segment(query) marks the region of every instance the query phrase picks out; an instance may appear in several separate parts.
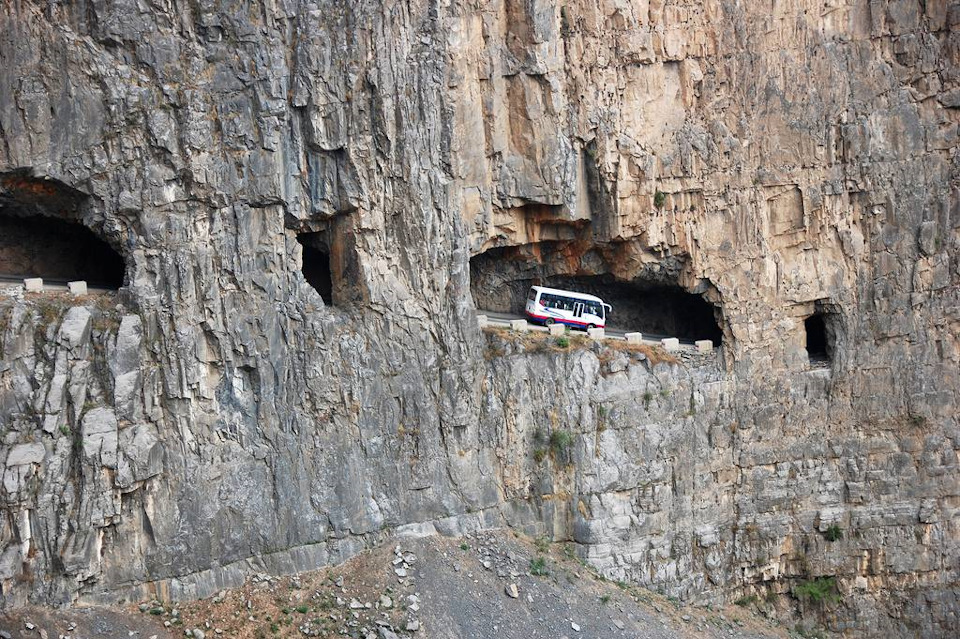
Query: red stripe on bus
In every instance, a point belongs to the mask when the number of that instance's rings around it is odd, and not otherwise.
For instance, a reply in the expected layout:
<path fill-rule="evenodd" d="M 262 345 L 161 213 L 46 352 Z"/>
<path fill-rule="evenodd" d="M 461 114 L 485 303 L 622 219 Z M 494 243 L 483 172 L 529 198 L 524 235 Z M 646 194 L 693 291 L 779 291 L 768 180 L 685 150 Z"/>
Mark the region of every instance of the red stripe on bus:
<path fill-rule="evenodd" d="M 570 323 L 582 326 L 589 326 L 590 323 L 586 322 L 580 322 L 580 321 L 563 318 L 551 317 L 552 316 L 539 315 L 526 311 L 526 315 L 529 317 L 540 320 L 552 319 L 558 323 Z M 593 324 L 599 328 L 603 328 L 605 324 Z"/>

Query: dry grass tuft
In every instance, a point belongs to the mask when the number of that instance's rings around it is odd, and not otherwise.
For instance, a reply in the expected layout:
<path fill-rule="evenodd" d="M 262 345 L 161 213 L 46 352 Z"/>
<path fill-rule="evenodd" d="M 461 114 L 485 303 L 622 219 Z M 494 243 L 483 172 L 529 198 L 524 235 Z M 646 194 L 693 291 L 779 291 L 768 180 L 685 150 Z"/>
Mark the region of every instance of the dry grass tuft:
<path fill-rule="evenodd" d="M 562 336 L 552 336 L 541 331 L 517 332 L 500 326 L 487 326 L 482 329 L 489 339 L 487 346 L 487 359 L 506 355 L 505 343 L 513 344 L 527 352 L 538 353 L 555 353 L 585 349 L 598 342 L 603 349 L 597 354 L 601 361 L 606 363 L 613 359 L 613 352 L 632 354 L 643 354 L 653 366 L 661 363 L 678 364 L 679 360 L 659 346 L 646 344 L 632 344 L 619 340 L 607 340 L 595 342 L 583 334 L 571 331 Z"/>
<path fill-rule="evenodd" d="M 605 345 L 617 351 L 628 353 L 639 353 L 645 355 L 652 365 L 656 365 L 661 363 L 678 364 L 679 360 L 659 346 L 646 344 L 633 344 L 622 341 L 606 341 Z"/>

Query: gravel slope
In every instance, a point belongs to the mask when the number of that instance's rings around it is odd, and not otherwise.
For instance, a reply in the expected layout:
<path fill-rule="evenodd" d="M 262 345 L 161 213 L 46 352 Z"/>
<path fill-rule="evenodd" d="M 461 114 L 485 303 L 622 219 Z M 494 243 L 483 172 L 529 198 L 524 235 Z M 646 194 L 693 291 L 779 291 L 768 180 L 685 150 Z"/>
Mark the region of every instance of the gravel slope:
<path fill-rule="evenodd" d="M 737 606 L 719 610 L 683 607 L 646 590 L 603 580 L 573 557 L 570 546 L 523 539 L 507 531 L 490 531 L 459 538 L 398 538 L 394 544 L 363 553 L 343 565 L 290 577 L 254 576 L 242 588 L 222 592 L 210 599 L 174 605 L 148 602 L 122 609 L 22 610 L 0 619 L 0 629 L 14 637 L 50 639 L 66 635 L 74 639 L 93 637 L 160 639 L 185 636 L 254 638 L 283 637 L 359 637 L 363 639 L 391 639 L 409 637 L 422 639 L 651 638 L 786 637 L 787 633 Z"/>

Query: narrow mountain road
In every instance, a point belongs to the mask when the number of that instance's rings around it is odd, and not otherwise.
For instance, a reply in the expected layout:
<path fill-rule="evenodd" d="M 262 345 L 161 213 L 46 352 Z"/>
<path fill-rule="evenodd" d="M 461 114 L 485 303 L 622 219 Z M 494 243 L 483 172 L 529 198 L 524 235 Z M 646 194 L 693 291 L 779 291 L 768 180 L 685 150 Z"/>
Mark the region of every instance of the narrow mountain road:
<path fill-rule="evenodd" d="M 526 319 L 526 316 L 494 311 L 490 311 L 478 309 L 477 315 L 486 315 L 491 325 L 500 326 L 508 326 L 511 320 Z M 637 330 L 643 334 L 643 342 L 650 344 L 660 344 L 662 339 L 674 336 L 646 332 Z M 625 339 L 625 333 L 634 331 L 613 327 L 609 327 L 605 329 L 605 336 L 608 338 Z M 679 341 L 682 346 L 694 347 L 694 340 L 681 338 Z M 539 330 L 546 331 L 546 328 L 536 324 L 530 323 L 529 326 L 531 330 Z"/>

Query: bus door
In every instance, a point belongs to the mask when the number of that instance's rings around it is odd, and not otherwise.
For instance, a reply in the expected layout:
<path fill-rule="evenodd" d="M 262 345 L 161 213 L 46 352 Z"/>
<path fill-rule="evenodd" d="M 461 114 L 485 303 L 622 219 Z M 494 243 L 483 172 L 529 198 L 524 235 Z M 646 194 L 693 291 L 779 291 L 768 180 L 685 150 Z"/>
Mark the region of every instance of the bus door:
<path fill-rule="evenodd" d="M 576 302 L 574 305 L 574 317 L 580 318 L 582 316 L 584 309 L 584 303 L 580 302 Z"/>

